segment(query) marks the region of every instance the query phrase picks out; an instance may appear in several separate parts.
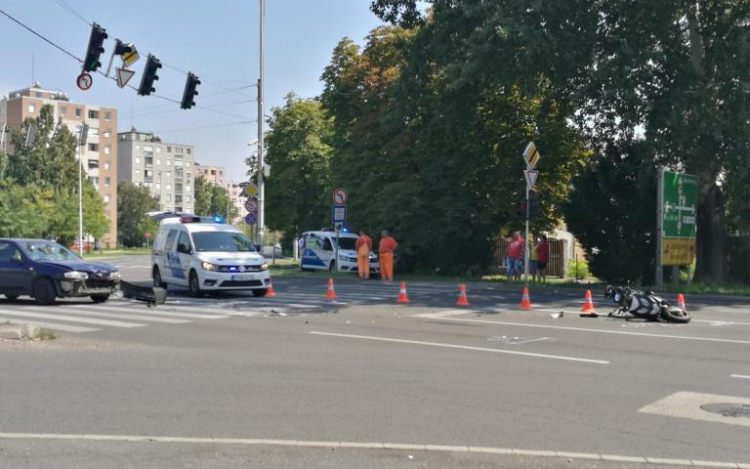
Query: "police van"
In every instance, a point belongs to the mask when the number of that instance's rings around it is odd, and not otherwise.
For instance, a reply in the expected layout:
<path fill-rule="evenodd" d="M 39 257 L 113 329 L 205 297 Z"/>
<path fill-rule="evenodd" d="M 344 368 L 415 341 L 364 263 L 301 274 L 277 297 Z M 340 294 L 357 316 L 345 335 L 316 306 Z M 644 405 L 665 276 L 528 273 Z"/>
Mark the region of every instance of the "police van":
<path fill-rule="evenodd" d="M 152 275 L 155 286 L 165 287 L 171 285 L 186 287 L 190 290 L 191 296 L 200 297 L 204 292 L 234 290 L 251 290 L 254 296 L 264 296 L 271 282 L 268 263 L 257 251 L 255 245 L 236 227 L 226 224 L 219 218 L 167 213 L 149 216 L 162 223 L 155 239 L 151 256 L 152 264 Z"/>
<path fill-rule="evenodd" d="M 300 268 L 304 271 L 313 271 L 318 270 L 329 271 L 358 272 L 356 244 L 358 236 L 347 232 L 339 232 L 337 242 L 337 233 L 333 231 L 310 231 L 302 234 L 299 240 L 301 259 Z M 379 270 L 377 255 L 371 251 L 370 256 L 370 272 L 377 274 Z M 336 257 L 338 248 L 338 260 Z"/>

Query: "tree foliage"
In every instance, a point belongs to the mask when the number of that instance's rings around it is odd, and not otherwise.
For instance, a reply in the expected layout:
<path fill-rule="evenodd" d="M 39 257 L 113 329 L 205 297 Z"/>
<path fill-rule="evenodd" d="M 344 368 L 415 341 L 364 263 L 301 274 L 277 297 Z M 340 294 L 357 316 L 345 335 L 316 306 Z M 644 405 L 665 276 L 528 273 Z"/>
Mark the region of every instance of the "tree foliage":
<path fill-rule="evenodd" d="M 697 279 L 709 282 L 722 280 L 726 271 L 725 239 L 728 231 L 750 232 L 750 200 L 742 194 L 749 175 L 746 164 L 750 151 L 749 104 L 750 6 L 747 2 L 668 0 L 656 2 L 634 2 L 630 0 L 496 0 L 488 3 L 469 0 L 432 0 L 430 17 L 421 16 L 414 0 L 374 0 L 371 8 L 384 20 L 410 26 L 424 21 L 435 33 L 433 42 L 440 46 L 442 58 L 453 64 L 445 70 L 454 87 L 462 87 L 478 82 L 514 82 L 527 91 L 548 80 L 567 117 L 575 123 L 578 134 L 599 157 L 611 146 L 627 141 L 629 148 L 643 147 L 654 156 L 654 164 L 687 171 L 700 177 Z M 653 214 L 653 202 L 640 208 Z"/>
<path fill-rule="evenodd" d="M 305 230 L 317 229 L 330 223 L 330 195 L 332 190 L 330 169 L 331 151 L 332 121 L 322 108 L 321 103 L 315 100 L 302 100 L 291 94 L 286 97 L 286 104 L 282 107 L 273 109 L 270 125 L 272 131 L 267 139 L 267 162 L 274 169 L 267 179 L 266 196 L 267 223 L 270 229 L 284 232 L 287 238 L 295 237 Z"/>
<path fill-rule="evenodd" d="M 55 239 L 68 246 L 78 235 L 78 163 L 75 153 L 76 139 L 62 122 L 55 122 L 51 106 L 46 105 L 41 108 L 38 118 L 27 118 L 24 122 L 23 131 L 12 131 L 11 140 L 14 153 L 8 156 L 0 155 L 0 167 L 4 176 L 0 184 L 0 236 L 39 237 Z M 104 209 L 104 203 L 91 182 L 84 178 L 83 185 L 83 209 L 84 233 L 92 236 L 96 239 L 100 238 L 109 230 L 109 222 Z M 27 140 L 28 132 L 32 132 L 33 138 Z"/>
<path fill-rule="evenodd" d="M 157 225 L 146 213 L 159 210 L 159 199 L 152 196 L 148 188 L 139 186 L 126 181 L 120 181 L 117 188 L 118 200 L 118 238 L 121 244 L 127 247 L 140 247 L 145 241 L 145 233 L 149 233 L 153 239 L 156 235 Z"/>
<path fill-rule="evenodd" d="M 220 215 L 230 222 L 238 217 L 239 213 L 229 196 L 227 188 L 219 186 L 208 181 L 202 177 L 196 177 L 194 185 L 195 213 L 202 216 L 211 216 Z"/>

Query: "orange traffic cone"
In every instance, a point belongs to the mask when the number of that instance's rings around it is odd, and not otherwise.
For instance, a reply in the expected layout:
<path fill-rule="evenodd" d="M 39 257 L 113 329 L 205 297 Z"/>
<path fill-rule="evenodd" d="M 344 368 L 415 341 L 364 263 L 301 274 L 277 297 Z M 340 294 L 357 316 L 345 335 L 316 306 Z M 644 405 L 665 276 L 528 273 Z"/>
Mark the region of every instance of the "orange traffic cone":
<path fill-rule="evenodd" d="M 595 311 L 593 303 L 591 291 L 587 290 L 585 294 L 585 301 L 581 310 L 580 318 L 581 317 L 594 318 L 599 317 Z"/>
<path fill-rule="evenodd" d="M 334 288 L 334 284 L 333 279 L 329 279 L 328 284 L 328 289 L 326 294 L 326 298 L 329 299 L 333 300 L 337 299 L 337 297 Z"/>
<path fill-rule="evenodd" d="M 397 299 L 397 303 L 409 303 L 410 301 L 407 295 L 405 281 L 401 281 L 400 289 L 399 294 Z"/>
<path fill-rule="evenodd" d="M 682 310 L 686 311 L 686 307 L 685 300 L 683 294 L 679 293 L 677 299 L 677 304 L 678 308 L 682 309 Z"/>
<path fill-rule="evenodd" d="M 523 310 L 532 310 L 532 307 L 530 301 L 528 287 L 524 286 L 522 293 L 522 299 L 520 305 L 520 309 Z"/>
<path fill-rule="evenodd" d="M 469 306 L 470 304 L 468 301 L 465 284 L 460 284 L 459 287 L 459 295 L 457 300 L 455 304 L 461 306 Z"/>
<path fill-rule="evenodd" d="M 273 297 L 277 296 L 273 288 L 273 287 L 272 283 L 269 283 L 265 297 Z"/>

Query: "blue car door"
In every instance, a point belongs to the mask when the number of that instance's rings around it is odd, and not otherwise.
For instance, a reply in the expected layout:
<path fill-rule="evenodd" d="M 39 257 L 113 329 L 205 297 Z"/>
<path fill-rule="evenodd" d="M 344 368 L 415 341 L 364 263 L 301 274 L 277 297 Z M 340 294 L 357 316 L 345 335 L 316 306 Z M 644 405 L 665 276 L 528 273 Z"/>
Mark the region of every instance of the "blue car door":
<path fill-rule="evenodd" d="M 27 294 L 30 290 L 32 278 L 34 273 L 31 267 L 30 262 L 21 252 L 17 245 L 11 241 L 0 241 L 0 291 L 12 294 Z"/>

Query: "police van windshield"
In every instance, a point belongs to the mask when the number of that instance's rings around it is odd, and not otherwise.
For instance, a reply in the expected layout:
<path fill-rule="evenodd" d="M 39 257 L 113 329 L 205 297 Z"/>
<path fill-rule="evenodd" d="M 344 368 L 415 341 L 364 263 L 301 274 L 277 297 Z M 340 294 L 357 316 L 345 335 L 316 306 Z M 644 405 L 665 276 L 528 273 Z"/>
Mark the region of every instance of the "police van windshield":
<path fill-rule="evenodd" d="M 356 238 L 345 237 L 341 237 L 340 239 L 339 237 L 339 249 L 346 250 L 355 250 L 356 248 L 355 249 Z"/>
<path fill-rule="evenodd" d="M 256 252 L 255 246 L 252 243 L 243 233 L 235 232 L 197 232 L 192 234 L 193 239 L 196 251 L 201 252 Z"/>

